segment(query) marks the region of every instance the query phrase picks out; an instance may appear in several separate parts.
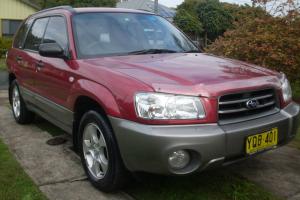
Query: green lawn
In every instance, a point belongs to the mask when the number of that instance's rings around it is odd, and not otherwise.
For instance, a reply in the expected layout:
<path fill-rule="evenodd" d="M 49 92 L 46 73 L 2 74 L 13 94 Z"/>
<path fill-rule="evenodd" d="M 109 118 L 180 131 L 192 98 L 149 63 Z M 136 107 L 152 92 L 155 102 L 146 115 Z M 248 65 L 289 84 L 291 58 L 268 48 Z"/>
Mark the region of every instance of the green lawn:
<path fill-rule="evenodd" d="M 0 72 L 2 70 L 6 70 L 6 66 L 5 59 L 4 58 L 0 58 Z"/>
<path fill-rule="evenodd" d="M 300 81 L 296 81 L 298 82 L 292 84 L 291 87 L 292 85 L 293 95 L 294 99 L 296 100 L 300 100 Z"/>
<path fill-rule="evenodd" d="M 296 137 L 290 144 L 290 146 L 298 148 L 300 151 L 300 128 L 299 126 L 298 131 Z"/>
<path fill-rule="evenodd" d="M 42 194 L 38 188 L 23 170 L 17 161 L 13 158 L 12 154 L 8 151 L 7 147 L 3 144 L 1 140 L 0 141 L 0 197 L 1 200 L 46 200 L 46 197 Z"/>
<path fill-rule="evenodd" d="M 212 171 L 208 171 L 190 176 L 184 177 L 156 177 L 150 176 L 127 189 L 128 193 L 138 200 L 188 200 L 251 200 L 255 199 L 264 200 L 275 200 L 279 198 L 273 196 L 273 195 L 257 185 L 254 184 L 245 179 L 238 176 L 224 169 L 220 169 Z"/>

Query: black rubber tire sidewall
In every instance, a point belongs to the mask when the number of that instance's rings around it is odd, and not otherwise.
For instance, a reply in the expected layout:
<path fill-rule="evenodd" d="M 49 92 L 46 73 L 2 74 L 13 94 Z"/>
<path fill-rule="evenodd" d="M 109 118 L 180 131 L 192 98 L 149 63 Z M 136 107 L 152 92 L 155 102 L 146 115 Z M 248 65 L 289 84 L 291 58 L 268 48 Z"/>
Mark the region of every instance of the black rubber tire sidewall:
<path fill-rule="evenodd" d="M 117 144 L 112 131 L 106 120 L 98 112 L 94 111 L 88 111 L 82 118 L 79 127 L 78 137 L 79 155 L 80 155 L 82 164 L 90 182 L 97 188 L 105 192 L 111 192 L 117 190 L 123 186 L 124 180 L 122 180 L 124 176 L 125 170 L 123 167 L 122 163 L 117 146 Z M 96 123 L 99 127 L 104 137 L 106 142 L 109 160 L 109 164 L 107 172 L 105 176 L 101 179 L 95 179 L 90 173 L 87 167 L 83 152 L 82 140 L 84 128 L 88 123 Z"/>

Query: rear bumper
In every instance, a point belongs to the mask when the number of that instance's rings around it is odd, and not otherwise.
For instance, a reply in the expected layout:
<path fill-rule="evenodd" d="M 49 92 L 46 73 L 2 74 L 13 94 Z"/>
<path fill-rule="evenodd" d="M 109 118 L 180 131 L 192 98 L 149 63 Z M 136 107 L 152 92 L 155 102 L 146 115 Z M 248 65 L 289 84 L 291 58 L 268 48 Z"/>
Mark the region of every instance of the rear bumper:
<path fill-rule="evenodd" d="M 295 103 L 291 103 L 286 108 L 275 114 L 257 119 L 231 124 L 224 125 L 212 124 L 182 125 L 145 125 L 122 119 L 110 117 L 110 120 L 115 133 L 116 138 L 118 142 L 121 155 L 125 165 L 130 171 L 140 171 L 163 174 L 187 174 L 198 170 L 202 170 L 217 165 L 223 165 L 243 159 L 248 158 L 245 154 L 245 140 L 247 136 L 266 131 L 271 129 L 277 127 L 279 131 L 279 142 L 278 146 L 284 145 L 295 137 L 300 117 L 300 109 L 299 105 Z M 170 153 L 181 149 L 188 150 L 191 154 L 192 160 L 186 168 L 179 170 L 174 170 L 169 167 L 167 159 Z"/>

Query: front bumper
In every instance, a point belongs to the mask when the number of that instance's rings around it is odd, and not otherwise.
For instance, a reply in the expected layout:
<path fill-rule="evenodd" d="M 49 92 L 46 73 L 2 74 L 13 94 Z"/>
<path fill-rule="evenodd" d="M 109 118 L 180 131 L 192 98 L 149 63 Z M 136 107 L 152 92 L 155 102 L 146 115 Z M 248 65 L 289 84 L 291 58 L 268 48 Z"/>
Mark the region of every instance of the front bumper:
<path fill-rule="evenodd" d="M 140 171 L 163 174 L 187 174 L 198 170 L 202 170 L 217 165 L 225 165 L 248 157 L 245 153 L 245 140 L 247 136 L 267 131 L 277 126 L 279 133 L 278 146 L 284 145 L 295 137 L 297 130 L 300 117 L 300 109 L 299 105 L 295 103 L 291 103 L 286 108 L 275 114 L 252 120 L 227 125 L 211 124 L 181 125 L 145 125 L 122 119 L 110 117 L 110 119 L 119 147 L 122 158 L 126 167 L 131 171 Z M 175 170 L 169 167 L 168 162 L 168 157 L 171 152 L 181 149 L 187 150 L 191 153 L 192 159 L 190 163 L 186 168 L 179 170 Z"/>

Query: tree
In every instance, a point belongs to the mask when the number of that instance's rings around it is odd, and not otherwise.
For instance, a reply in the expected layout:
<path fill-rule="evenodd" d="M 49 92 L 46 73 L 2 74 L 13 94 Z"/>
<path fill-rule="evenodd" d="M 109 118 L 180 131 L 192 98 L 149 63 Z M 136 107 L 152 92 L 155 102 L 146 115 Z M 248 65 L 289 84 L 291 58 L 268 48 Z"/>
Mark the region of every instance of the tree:
<path fill-rule="evenodd" d="M 188 35 L 195 40 L 198 39 L 198 38 L 203 31 L 203 28 L 201 23 L 198 19 L 197 16 L 195 16 L 184 9 L 178 9 L 176 15 L 174 18 L 174 23 L 184 32 Z"/>
<path fill-rule="evenodd" d="M 232 15 L 223 6 L 218 0 L 204 0 L 197 4 L 196 10 L 198 17 L 204 28 L 204 43 L 205 47 L 207 46 L 208 42 L 208 40 L 213 41 L 218 37 L 223 34 L 226 30 L 232 27 L 233 19 Z"/>

